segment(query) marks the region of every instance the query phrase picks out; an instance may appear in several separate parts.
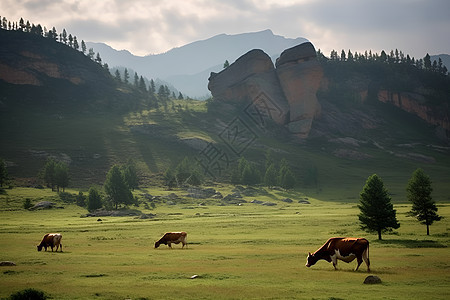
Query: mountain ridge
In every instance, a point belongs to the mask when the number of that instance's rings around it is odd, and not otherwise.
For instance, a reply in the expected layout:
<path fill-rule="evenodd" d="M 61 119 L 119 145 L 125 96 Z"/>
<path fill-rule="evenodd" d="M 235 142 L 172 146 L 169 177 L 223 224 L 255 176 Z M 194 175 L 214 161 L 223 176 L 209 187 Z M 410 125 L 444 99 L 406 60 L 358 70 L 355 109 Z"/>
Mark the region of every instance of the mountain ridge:
<path fill-rule="evenodd" d="M 219 71 L 223 68 L 223 64 L 227 60 L 231 63 L 243 54 L 253 49 L 260 49 L 266 52 L 271 57 L 278 56 L 285 49 L 307 41 L 307 39 L 300 37 L 293 39 L 273 34 L 272 30 L 268 29 L 262 31 L 230 35 L 226 34 L 219 34 L 207 39 L 193 42 L 180 47 L 177 47 L 163 53 L 144 56 L 135 56 L 126 50 L 117 51 L 106 44 L 87 42 L 87 46 L 100 53 L 103 59 L 110 67 L 121 66 L 126 66 L 131 68 L 139 74 L 148 78 L 159 78 L 169 82 L 182 92 L 191 97 L 203 97 L 210 94 L 207 88 L 208 78 L 211 71 Z"/>

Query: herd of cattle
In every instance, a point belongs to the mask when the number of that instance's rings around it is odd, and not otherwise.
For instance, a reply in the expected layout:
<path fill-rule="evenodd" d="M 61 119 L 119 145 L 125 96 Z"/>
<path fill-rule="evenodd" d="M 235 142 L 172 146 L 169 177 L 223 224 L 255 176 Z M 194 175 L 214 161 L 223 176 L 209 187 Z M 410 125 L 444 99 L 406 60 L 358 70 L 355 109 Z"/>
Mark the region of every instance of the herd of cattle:
<path fill-rule="evenodd" d="M 313 253 L 308 253 L 306 267 L 310 267 L 315 264 L 318 260 L 325 260 L 328 262 L 332 262 L 335 269 L 337 269 L 337 261 L 338 259 L 348 263 L 352 262 L 356 257 L 357 261 L 357 266 L 355 270 L 356 272 L 363 261 L 366 263 L 368 272 L 370 272 L 369 247 L 369 243 L 367 239 L 363 238 L 338 238 L 334 237 L 327 240 L 325 244 Z M 162 244 L 166 245 L 170 248 L 172 248 L 171 244 L 177 244 L 182 243 L 182 250 L 185 245 L 187 249 L 187 232 L 166 232 L 159 240 L 155 242 L 155 248 L 158 248 Z M 44 246 L 46 252 L 49 247 L 53 250 L 56 246 L 56 251 L 60 250 L 62 253 L 62 246 L 61 242 L 62 236 L 60 233 L 49 233 L 44 235 L 44 236 L 41 242 L 37 247 L 37 251 L 41 251 Z"/>

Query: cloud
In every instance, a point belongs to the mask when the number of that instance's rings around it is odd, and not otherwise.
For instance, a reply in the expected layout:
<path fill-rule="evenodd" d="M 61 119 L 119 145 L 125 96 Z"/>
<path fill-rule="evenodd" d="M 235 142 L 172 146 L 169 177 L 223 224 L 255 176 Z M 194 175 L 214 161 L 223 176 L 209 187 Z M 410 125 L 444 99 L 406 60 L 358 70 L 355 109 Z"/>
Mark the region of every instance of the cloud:
<path fill-rule="evenodd" d="M 423 57 L 426 52 L 431 54 L 450 53 L 450 19 L 448 15 L 450 8 L 450 0 L 381 0 L 377 1 L 353 0 L 330 1 L 320 0 L 232 0 L 228 1 L 210 0 L 149 0 L 115 0 L 103 1 L 81 0 L 64 0 L 56 2 L 51 0 L 1 0 L 0 11 L 8 20 L 17 21 L 22 17 L 32 23 L 40 24 L 48 28 L 55 27 L 59 32 L 63 29 L 85 41 L 104 42 L 117 49 L 126 49 L 137 55 L 163 52 L 175 47 L 223 33 L 232 34 L 270 29 L 276 34 L 292 38 L 303 37 L 311 41 L 327 55 L 332 50 L 349 49 L 353 51 L 398 49 L 417 57 Z"/>

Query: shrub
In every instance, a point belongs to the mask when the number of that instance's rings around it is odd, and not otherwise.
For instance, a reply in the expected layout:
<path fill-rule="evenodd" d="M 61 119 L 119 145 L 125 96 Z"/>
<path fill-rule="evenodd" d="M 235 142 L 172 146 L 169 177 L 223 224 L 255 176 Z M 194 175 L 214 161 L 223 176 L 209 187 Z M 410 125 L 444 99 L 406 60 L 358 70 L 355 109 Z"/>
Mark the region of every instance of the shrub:
<path fill-rule="evenodd" d="M 44 300 L 48 298 L 46 294 L 42 291 L 36 289 L 30 288 L 23 290 L 15 293 L 10 296 L 10 299 L 13 300 Z"/>

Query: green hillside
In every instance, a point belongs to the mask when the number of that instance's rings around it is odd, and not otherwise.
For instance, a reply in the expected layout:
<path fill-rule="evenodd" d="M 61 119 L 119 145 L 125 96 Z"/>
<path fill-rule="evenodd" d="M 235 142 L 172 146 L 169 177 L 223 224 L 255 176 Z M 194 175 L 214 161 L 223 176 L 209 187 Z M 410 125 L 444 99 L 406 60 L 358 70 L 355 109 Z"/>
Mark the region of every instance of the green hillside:
<path fill-rule="evenodd" d="M 157 104 L 150 102 L 148 95 L 132 85 L 117 81 L 104 68 L 81 53 L 62 44 L 40 37 L 29 38 L 27 34 L 0 30 L 0 41 L 8 41 L 10 53 L 22 53 L 19 47 L 27 47 L 27 51 L 38 53 L 47 61 L 58 65 L 62 71 L 79 76 L 83 82 L 76 84 L 64 78 L 54 78 L 33 70 L 35 76 L 40 79 L 43 85 L 14 84 L 0 79 L 0 156 L 8 163 L 8 171 L 18 185 L 36 185 L 39 181 L 36 176 L 49 156 L 70 164 L 71 187 L 86 191 L 92 184 L 102 184 L 106 173 L 113 164 L 124 164 L 131 158 L 136 162 L 142 186 L 161 186 L 163 173 L 187 156 L 201 164 L 208 180 L 229 182 L 231 173 L 240 157 L 244 157 L 264 173 L 265 154 L 269 148 L 274 154 L 274 161 L 278 165 L 283 158 L 287 160 L 297 179 L 296 189 L 320 199 L 355 202 L 367 177 L 375 172 L 382 177 L 394 201 L 404 201 L 406 183 L 414 170 L 420 166 L 433 180 L 434 196 L 437 201 L 450 201 L 450 151 L 447 142 L 436 138 L 435 128 L 416 117 L 390 105 L 373 101 L 359 102 L 350 97 L 331 98 L 326 93 L 318 96 L 323 108 L 322 117 L 315 121 L 310 137 L 305 140 L 296 140 L 283 128 L 267 120 L 262 126 L 247 113 L 245 105 L 238 107 L 209 100 L 205 102 L 192 100 L 164 99 Z M 28 59 L 17 55 L 15 67 L 24 69 Z M 9 54 L 3 49 L 0 62 L 5 65 Z M 338 78 L 343 75 L 334 70 L 325 74 Z"/>

